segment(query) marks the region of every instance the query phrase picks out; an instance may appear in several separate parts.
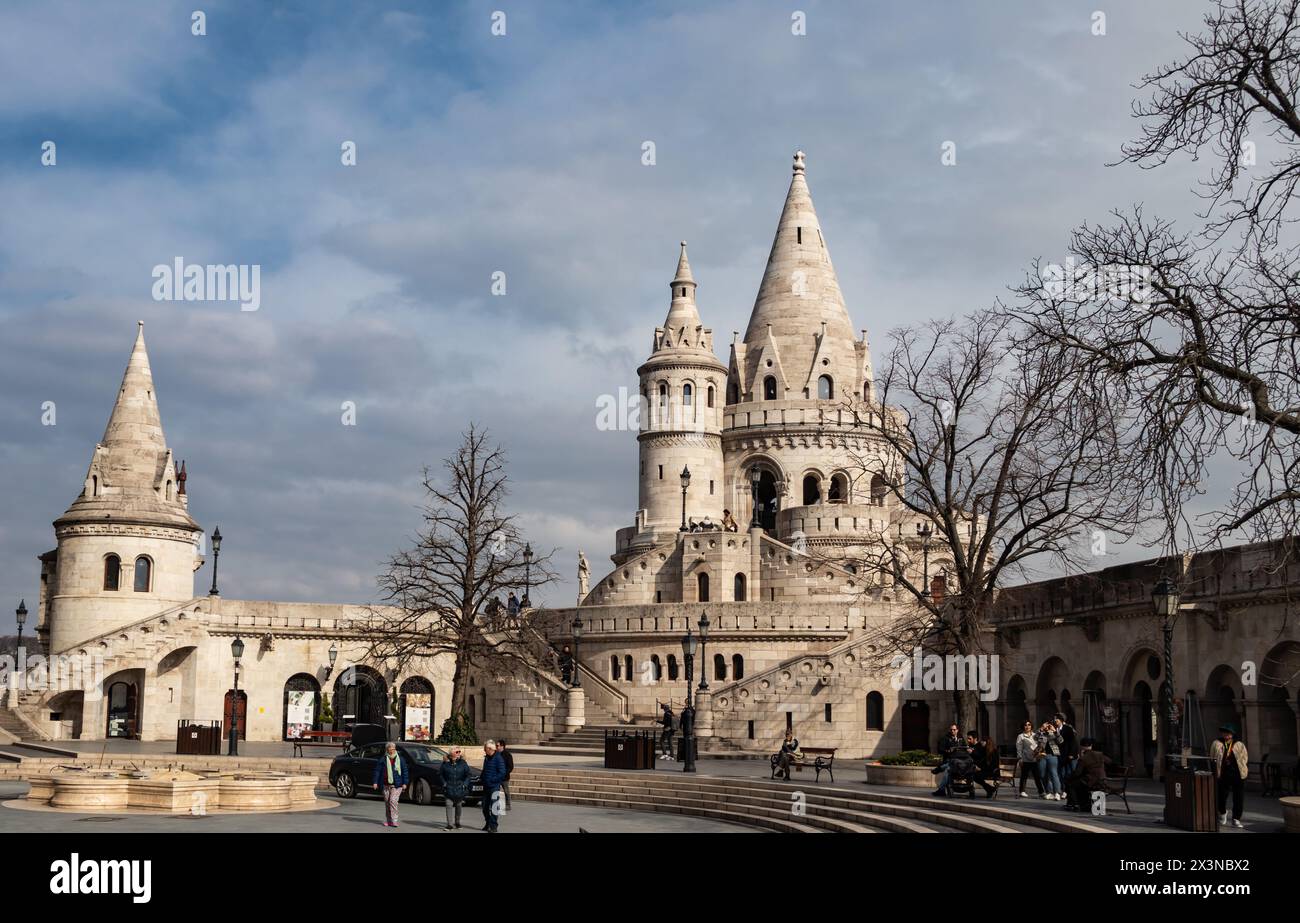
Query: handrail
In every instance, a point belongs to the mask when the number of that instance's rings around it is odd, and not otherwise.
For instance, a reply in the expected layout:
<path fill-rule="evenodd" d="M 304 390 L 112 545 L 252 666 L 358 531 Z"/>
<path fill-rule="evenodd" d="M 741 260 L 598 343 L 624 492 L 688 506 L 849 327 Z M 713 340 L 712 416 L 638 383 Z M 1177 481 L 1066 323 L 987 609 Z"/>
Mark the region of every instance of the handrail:
<path fill-rule="evenodd" d="M 626 694 L 612 685 L 583 664 L 575 659 L 575 663 L 583 678 L 583 686 L 584 694 L 589 696 L 595 703 L 604 707 L 620 721 L 630 721 L 630 703 Z M 592 695 L 588 692 L 591 688 L 588 681 L 601 691 L 602 696 Z M 612 707 L 609 700 L 613 702 Z"/>

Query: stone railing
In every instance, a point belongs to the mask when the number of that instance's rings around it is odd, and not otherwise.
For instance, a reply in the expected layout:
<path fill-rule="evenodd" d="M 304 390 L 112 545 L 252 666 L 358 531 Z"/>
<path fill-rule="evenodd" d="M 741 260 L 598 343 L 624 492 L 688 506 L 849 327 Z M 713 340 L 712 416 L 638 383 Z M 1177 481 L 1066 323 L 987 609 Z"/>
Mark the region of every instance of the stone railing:
<path fill-rule="evenodd" d="M 585 606 L 573 612 L 582 617 L 584 636 L 629 633 L 655 633 L 684 634 L 688 626 L 697 631 L 701 613 L 707 610 L 712 624 L 711 633 L 733 631 L 846 632 L 863 627 L 866 607 L 873 604 L 864 599 L 860 601 L 845 600 L 818 605 L 813 612 L 804 600 L 765 603 L 760 607 L 744 602 L 694 603 L 667 603 L 633 607 L 621 606 Z M 634 609 L 632 614 L 622 614 L 630 608 Z"/>
<path fill-rule="evenodd" d="M 619 720 L 625 722 L 630 720 L 630 706 L 628 696 L 583 664 L 578 664 L 583 692 L 586 698 L 603 708 Z"/>

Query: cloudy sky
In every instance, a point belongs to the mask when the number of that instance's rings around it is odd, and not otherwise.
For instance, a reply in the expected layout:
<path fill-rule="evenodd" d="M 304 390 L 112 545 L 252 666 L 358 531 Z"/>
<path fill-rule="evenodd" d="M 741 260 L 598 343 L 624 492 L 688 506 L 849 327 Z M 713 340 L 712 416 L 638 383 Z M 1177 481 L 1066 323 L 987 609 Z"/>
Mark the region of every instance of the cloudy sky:
<path fill-rule="evenodd" d="M 1069 228 L 1135 202 L 1191 224 L 1198 164 L 1178 163 L 1154 172 L 1106 165 L 1137 126 L 1128 112 L 1137 78 L 1181 52 L 1176 30 L 1197 27 L 1203 6 L 1186 0 L 1105 5 L 1105 35 L 1092 34 L 1096 2 L 652 3 L 37 2 L 7 3 L 0 17 L 0 632 L 10 629 L 16 602 L 38 596 L 38 555 L 54 546 L 51 522 L 74 500 L 107 417 L 139 320 L 143 318 L 168 441 L 190 470 L 191 511 L 202 525 L 223 530 L 222 589 L 232 597 L 350 602 L 373 599 L 379 562 L 417 527 L 419 469 L 451 452 L 470 420 L 488 427 L 509 452 L 513 507 L 536 548 L 554 548 L 566 582 L 543 595 L 556 603 L 573 599 L 575 553 L 582 547 L 600 576 L 617 528 L 631 523 L 637 497 L 635 434 L 596 429 L 597 398 L 629 387 L 664 315 L 679 239 L 688 239 L 702 316 L 723 348 L 748 319 L 785 192 L 793 150 L 806 150 L 810 185 L 854 323 L 869 330 L 878 355 L 897 326 L 985 306 L 1019 279 L 1033 257 L 1061 260 Z M 262 306 L 152 300 L 152 267 L 174 261 L 261 265 Z M 193 9 L 206 12 L 206 36 L 190 34 Z M 341 425 L 342 402 L 355 401 L 357 426 Z M 792 35 L 792 10 L 806 13 L 806 36 Z M 956 143 L 957 166 L 941 165 L 943 142 Z M 43 142 L 56 142 L 57 165 L 41 165 Z M 57 425 L 41 425 L 44 401 L 56 402 Z M 340 163 L 343 142 L 356 142 L 356 166 Z M 505 11 L 506 35 L 492 35 L 493 10 Z M 493 273 L 506 273 L 507 295 L 492 295 Z M 656 164 L 642 164 L 644 142 L 655 143 Z"/>

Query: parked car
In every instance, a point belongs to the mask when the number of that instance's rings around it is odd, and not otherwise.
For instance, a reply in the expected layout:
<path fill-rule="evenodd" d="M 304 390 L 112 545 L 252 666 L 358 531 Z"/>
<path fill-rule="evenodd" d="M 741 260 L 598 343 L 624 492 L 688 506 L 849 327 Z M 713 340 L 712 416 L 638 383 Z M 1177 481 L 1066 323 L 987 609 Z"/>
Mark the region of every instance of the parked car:
<path fill-rule="evenodd" d="M 422 805 L 428 805 L 441 800 L 443 792 L 440 767 L 447 754 L 444 748 L 420 742 L 397 742 L 398 751 L 406 762 L 411 782 L 402 793 L 402 800 Z M 358 793 L 380 795 L 381 791 L 372 784 L 376 764 L 383 757 L 387 742 L 379 741 L 353 745 L 332 761 L 328 780 L 340 797 L 347 798 L 355 797 Z M 483 790 L 478 770 L 471 768 L 470 792 L 466 804 L 476 804 L 481 800 Z"/>

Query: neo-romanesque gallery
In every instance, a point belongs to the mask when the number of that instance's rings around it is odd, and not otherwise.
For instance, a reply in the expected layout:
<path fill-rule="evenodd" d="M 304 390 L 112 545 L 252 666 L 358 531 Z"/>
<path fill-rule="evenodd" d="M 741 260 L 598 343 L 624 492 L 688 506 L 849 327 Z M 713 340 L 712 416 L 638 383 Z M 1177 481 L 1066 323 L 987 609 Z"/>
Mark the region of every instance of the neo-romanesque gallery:
<path fill-rule="evenodd" d="M 471 716 L 481 735 L 536 742 L 583 726 L 652 721 L 661 701 L 680 705 L 687 691 L 680 637 L 708 612 L 708 644 L 693 667 L 699 693 L 697 723 L 705 748 L 772 752 L 788 727 L 808 746 L 836 746 L 848 758 L 930 748 L 955 713 L 950 692 L 897 687 L 880 637 L 911 603 L 883 576 L 856 567 L 878 543 L 906 543 L 928 570 L 916 578 L 943 590 L 944 555 L 921 555 L 919 522 L 896 506 L 879 475 L 901 467 L 856 419 L 896 412 L 878 402 L 867 338 L 852 327 L 799 153 L 746 331 L 720 360 L 683 243 L 663 320 L 638 371 L 642 406 L 636 510 L 616 536 L 611 571 L 583 588 L 577 607 L 551 612 L 557 625 L 580 621 L 581 692 L 575 692 L 549 667 L 471 678 Z M 197 588 L 203 528 L 190 514 L 184 470 L 168 449 L 141 327 L 104 432 L 71 506 L 54 522 L 55 549 L 42 555 L 37 634 L 42 653 L 102 662 L 102 672 L 49 691 L 8 689 L 0 717 L 0 737 L 168 739 L 181 719 L 224 720 L 233 707 L 231 641 L 245 640 L 238 708 L 248 740 L 284 740 L 322 722 L 322 700 L 332 703 L 333 727 L 390 717 L 402 736 L 435 735 L 449 709 L 453 664 L 445 656 L 391 667 L 366 660 L 366 606 L 238 600 Z M 989 649 L 998 655 L 997 685 L 983 705 L 979 721 L 1001 743 L 1011 743 L 1022 722 L 1065 710 L 1111 754 L 1149 771 L 1161 749 L 1162 641 L 1150 594 L 1161 576 L 1177 580 L 1184 604 L 1172 649 L 1176 693 L 1211 733 L 1224 720 L 1239 726 L 1254 752 L 1296 754 L 1300 716 L 1300 625 L 1286 615 L 1300 589 L 1300 565 L 1269 543 L 1113 567 L 1002 591 Z"/>

